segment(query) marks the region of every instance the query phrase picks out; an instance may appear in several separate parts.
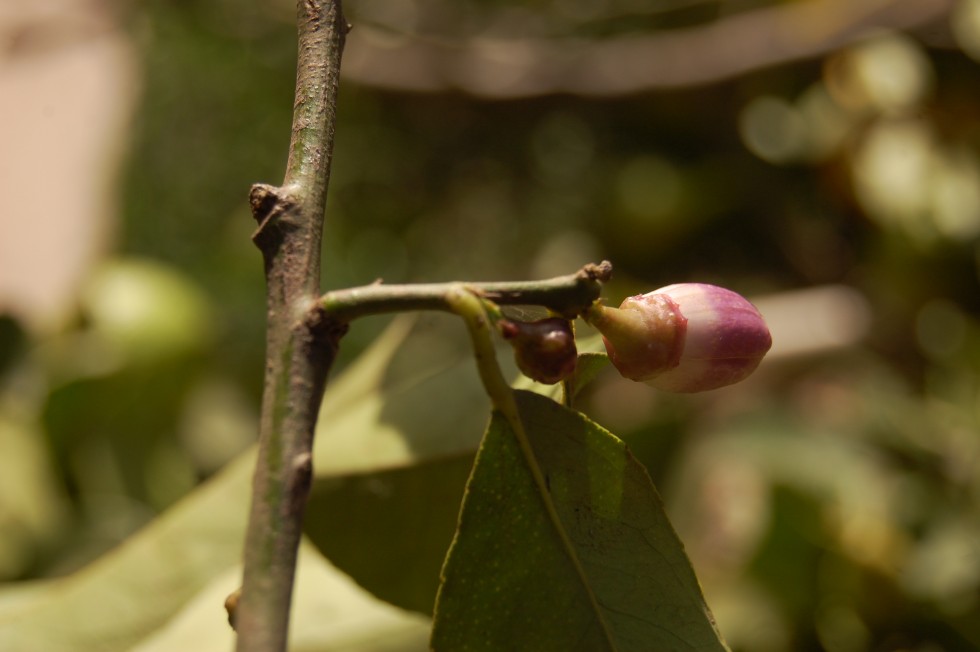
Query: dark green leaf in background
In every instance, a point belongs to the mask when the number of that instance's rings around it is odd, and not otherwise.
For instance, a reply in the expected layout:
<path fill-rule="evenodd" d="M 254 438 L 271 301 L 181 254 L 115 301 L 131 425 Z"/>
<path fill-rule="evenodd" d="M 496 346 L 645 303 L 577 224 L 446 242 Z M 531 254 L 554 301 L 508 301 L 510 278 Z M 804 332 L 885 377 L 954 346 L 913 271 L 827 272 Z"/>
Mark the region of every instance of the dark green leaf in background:
<path fill-rule="evenodd" d="M 609 365 L 609 358 L 605 353 L 589 352 L 584 352 L 579 354 L 575 371 L 571 381 L 573 396 L 575 396 L 598 376 L 599 373 Z"/>
<path fill-rule="evenodd" d="M 332 563 L 355 578 L 359 584 L 381 598 L 397 606 L 431 615 L 439 580 L 439 572 L 456 526 L 463 490 L 473 464 L 473 453 L 465 453 L 383 471 L 337 477 L 321 477 L 316 480 L 308 504 L 305 533 Z"/>
<path fill-rule="evenodd" d="M 662 502 L 645 469 L 634 459 L 621 441 L 583 416 L 533 393 L 517 392 L 522 420 L 548 486 L 548 497 L 539 492 L 510 425 L 496 412 L 487 432 L 468 486 L 458 530 L 444 570 L 444 579 L 438 599 L 432 643 L 435 650 L 627 650 L 648 651 L 725 650 L 683 548 L 664 512 Z M 544 498 L 553 501 L 560 525 L 556 526 L 547 512 Z"/>

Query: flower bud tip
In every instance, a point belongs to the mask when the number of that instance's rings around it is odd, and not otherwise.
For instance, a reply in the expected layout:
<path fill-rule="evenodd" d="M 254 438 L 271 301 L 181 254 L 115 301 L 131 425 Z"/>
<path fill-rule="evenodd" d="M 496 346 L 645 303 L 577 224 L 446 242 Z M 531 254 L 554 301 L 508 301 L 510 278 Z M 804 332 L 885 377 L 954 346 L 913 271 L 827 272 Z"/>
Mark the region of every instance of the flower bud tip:
<path fill-rule="evenodd" d="M 611 361 L 624 377 L 670 392 L 700 392 L 739 382 L 755 370 L 771 346 L 771 336 L 762 316 L 748 300 L 734 292 L 717 286 L 698 283 L 684 283 L 667 286 L 646 294 L 627 298 L 618 309 L 594 306 L 585 312 L 584 319 L 600 330 Z"/>

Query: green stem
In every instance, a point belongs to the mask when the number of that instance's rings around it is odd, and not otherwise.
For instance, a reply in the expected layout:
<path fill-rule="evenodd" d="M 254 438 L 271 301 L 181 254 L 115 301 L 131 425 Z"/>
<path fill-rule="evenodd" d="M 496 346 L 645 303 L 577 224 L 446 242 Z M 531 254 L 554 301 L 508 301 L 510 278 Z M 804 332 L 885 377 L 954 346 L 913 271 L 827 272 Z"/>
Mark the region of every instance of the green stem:
<path fill-rule="evenodd" d="M 286 650 L 291 599 L 304 509 L 312 476 L 312 444 L 314 428 L 326 380 L 343 328 L 322 320 L 309 310 L 319 294 L 319 265 L 325 203 L 331 161 L 340 60 L 347 26 L 338 0 L 298 0 L 299 53 L 293 126 L 286 175 L 281 187 L 258 184 L 251 191 L 251 207 L 259 226 L 253 238 L 263 255 L 267 288 L 266 370 L 259 438 L 259 454 L 253 479 L 252 502 L 246 534 L 242 590 L 232 615 L 237 628 L 237 652 L 282 652 Z"/>
<path fill-rule="evenodd" d="M 478 296 L 499 305 L 533 305 L 545 307 L 564 317 L 572 318 L 589 308 L 600 295 L 602 283 L 611 277 L 612 265 L 604 260 L 601 264 L 587 264 L 576 273 L 539 281 L 480 283 L 466 283 L 465 287 Z M 446 299 L 461 284 L 450 283 L 392 285 L 376 284 L 328 292 L 319 298 L 318 307 L 331 320 L 344 323 L 363 316 L 413 310 L 432 310 L 453 311 Z"/>
<path fill-rule="evenodd" d="M 492 336 L 492 321 L 482 298 L 465 286 L 459 284 L 449 289 L 445 296 L 447 308 L 463 319 L 469 331 L 481 380 L 495 409 L 501 412 L 509 422 L 520 420 L 512 389 L 500 369 L 496 359 L 496 351 Z"/>

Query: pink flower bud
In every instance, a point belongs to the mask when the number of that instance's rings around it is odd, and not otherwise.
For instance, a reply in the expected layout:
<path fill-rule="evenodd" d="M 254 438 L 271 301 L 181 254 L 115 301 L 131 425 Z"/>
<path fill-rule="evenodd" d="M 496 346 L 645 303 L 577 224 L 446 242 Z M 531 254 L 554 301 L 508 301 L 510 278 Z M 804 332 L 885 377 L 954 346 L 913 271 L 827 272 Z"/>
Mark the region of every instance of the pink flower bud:
<path fill-rule="evenodd" d="M 574 372 L 577 359 L 577 351 L 574 336 L 569 321 L 559 318 L 549 318 L 533 322 L 524 322 L 505 320 L 499 322 L 501 334 L 514 346 L 516 363 L 523 374 L 541 383 L 554 384 L 568 377 Z"/>
<path fill-rule="evenodd" d="M 771 335 L 760 313 L 748 300 L 729 290 L 708 284 L 686 283 L 671 285 L 646 294 L 627 298 L 618 309 L 593 306 L 583 317 L 601 331 L 611 361 L 624 377 L 670 392 L 698 392 L 722 387 L 742 380 L 755 370 L 771 345 Z"/>

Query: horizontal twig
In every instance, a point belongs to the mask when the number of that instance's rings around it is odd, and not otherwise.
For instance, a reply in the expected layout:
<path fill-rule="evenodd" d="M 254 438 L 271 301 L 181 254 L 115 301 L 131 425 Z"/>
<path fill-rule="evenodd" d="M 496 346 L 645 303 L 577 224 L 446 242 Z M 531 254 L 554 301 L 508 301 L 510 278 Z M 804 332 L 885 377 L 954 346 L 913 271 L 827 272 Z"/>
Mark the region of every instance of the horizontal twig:
<path fill-rule="evenodd" d="M 545 307 L 566 317 L 576 316 L 598 299 L 601 291 L 601 285 L 611 277 L 612 267 L 608 261 L 597 264 L 590 264 L 573 274 L 537 281 L 474 283 L 449 282 L 442 283 L 389 285 L 381 283 L 329 292 L 321 297 L 315 308 L 332 321 L 347 322 L 362 316 L 417 310 L 453 311 L 449 296 L 462 287 L 485 299 L 501 305 L 532 305 Z"/>

